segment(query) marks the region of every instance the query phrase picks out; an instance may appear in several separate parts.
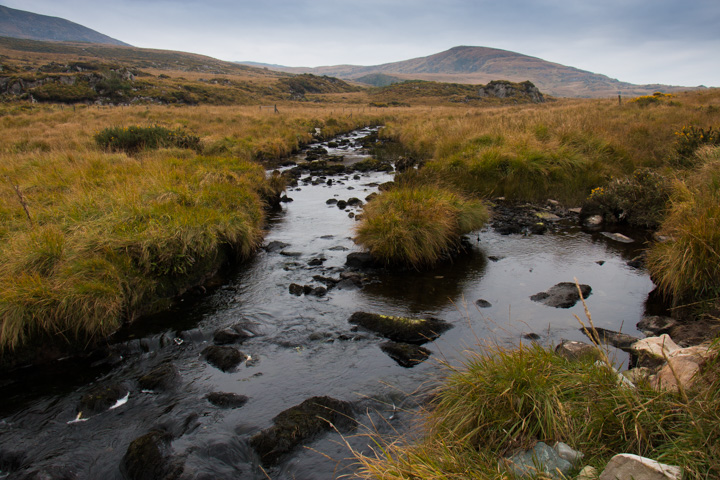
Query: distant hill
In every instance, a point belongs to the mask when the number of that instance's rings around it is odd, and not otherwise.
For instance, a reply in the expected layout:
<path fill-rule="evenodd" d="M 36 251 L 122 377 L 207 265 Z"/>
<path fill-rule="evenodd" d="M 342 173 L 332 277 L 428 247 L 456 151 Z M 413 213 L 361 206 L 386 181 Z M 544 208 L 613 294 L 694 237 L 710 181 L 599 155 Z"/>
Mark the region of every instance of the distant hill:
<path fill-rule="evenodd" d="M 14 9 L 0 5 L 0 36 L 47 41 L 80 42 L 130 46 L 125 43 L 73 22 L 60 18 L 37 14 L 21 10 Z"/>
<path fill-rule="evenodd" d="M 656 91 L 669 92 L 685 90 L 691 88 L 656 84 L 638 85 L 619 81 L 600 74 L 590 72 L 510 51 L 485 47 L 459 46 L 446 51 L 425 57 L 373 66 L 340 65 L 311 68 L 266 66 L 268 68 L 291 73 L 310 73 L 318 75 L 325 75 L 377 85 L 378 78 L 385 79 L 393 77 L 404 80 L 408 79 L 470 84 L 485 84 L 494 80 L 508 80 L 514 82 L 530 81 L 546 94 L 562 97 L 608 97 L 621 93 L 627 96 L 635 96 L 651 94 Z"/>

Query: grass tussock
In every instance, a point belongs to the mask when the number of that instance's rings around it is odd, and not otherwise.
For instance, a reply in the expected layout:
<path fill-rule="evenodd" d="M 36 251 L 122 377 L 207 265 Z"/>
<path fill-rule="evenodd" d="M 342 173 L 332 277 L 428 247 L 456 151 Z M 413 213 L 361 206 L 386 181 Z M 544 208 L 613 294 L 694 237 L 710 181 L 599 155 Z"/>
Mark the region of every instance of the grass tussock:
<path fill-rule="evenodd" d="M 437 187 L 423 186 L 402 186 L 386 192 L 370 202 L 365 206 L 363 217 L 356 231 L 355 241 L 369 250 L 374 257 L 386 263 L 400 263 L 416 267 L 431 265 L 435 263 L 457 245 L 461 234 L 481 228 L 488 219 L 487 208 L 478 200 L 470 200 L 452 192 Z"/>
<path fill-rule="evenodd" d="M 716 147 L 701 151 L 700 156 L 705 157 L 705 163 L 686 178 L 676 182 L 667 217 L 663 223 L 659 233 L 668 240 L 654 244 L 648 253 L 648 267 L 654 280 L 664 292 L 674 299 L 675 303 L 692 302 L 703 300 L 717 300 L 720 295 L 720 149 Z"/>
<path fill-rule="evenodd" d="M 684 467 L 685 478 L 697 479 L 714 478 L 720 475 L 720 451 L 716 446 L 720 436 L 718 426 L 720 402 L 716 393 L 719 386 L 714 364 L 707 366 L 702 380 L 693 390 L 682 393 L 658 392 L 643 384 L 631 389 L 620 386 L 614 372 L 589 360 L 571 362 L 539 346 L 520 346 L 512 349 L 494 347 L 471 353 L 462 368 L 453 369 L 439 390 L 427 416 L 424 438 L 419 443 L 408 445 L 399 440 L 389 444 L 377 443 L 376 456 L 358 456 L 362 478 L 390 479 L 511 478 L 498 463 L 499 458 L 532 446 L 537 440 L 549 443 L 562 441 L 585 454 L 584 464 L 602 468 L 616 453 L 633 453 Z"/>

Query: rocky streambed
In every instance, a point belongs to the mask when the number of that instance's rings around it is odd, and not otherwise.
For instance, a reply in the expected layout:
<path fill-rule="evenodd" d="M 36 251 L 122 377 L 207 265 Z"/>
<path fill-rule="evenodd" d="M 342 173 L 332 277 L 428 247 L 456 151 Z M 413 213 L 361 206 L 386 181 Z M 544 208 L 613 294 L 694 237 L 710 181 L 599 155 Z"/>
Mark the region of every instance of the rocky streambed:
<path fill-rule="evenodd" d="M 66 359 L 43 369 L 24 369 L 0 377 L 0 478 L 44 478 L 317 479 L 334 478 L 352 471 L 355 465 L 348 447 L 369 453 L 368 433 L 395 435 L 412 431 L 414 409 L 441 379 L 445 369 L 438 360 L 459 363 L 463 350 L 485 340 L 509 345 L 534 341 L 551 347 L 563 340 L 587 340 L 573 315 L 584 315 L 583 305 L 569 293 L 553 304 L 560 285 L 577 281 L 590 289 L 583 292 L 596 326 L 642 337 L 635 325 L 646 316 L 664 313 L 651 294 L 654 287 L 638 258 L 645 240 L 635 232 L 606 232 L 579 226 L 579 214 L 553 203 L 531 206 L 508 205 L 497 198 L 495 223 L 465 238 L 465 252 L 430 271 L 393 271 L 374 266 L 352 241 L 353 228 L 363 206 L 382 184 L 392 180 L 391 167 L 371 159 L 364 148 L 374 140 L 371 128 L 319 143 L 297 156 L 298 165 L 289 165 L 297 182 L 288 190 L 280 211 L 272 216 L 263 250 L 228 275 L 224 282 L 184 297 L 169 311 L 141 322 L 114 337 L 103 354 L 87 359 Z M 614 349 L 617 364 L 628 363 L 628 354 Z M 633 242 L 619 241 L 611 234 L 620 233 Z"/>

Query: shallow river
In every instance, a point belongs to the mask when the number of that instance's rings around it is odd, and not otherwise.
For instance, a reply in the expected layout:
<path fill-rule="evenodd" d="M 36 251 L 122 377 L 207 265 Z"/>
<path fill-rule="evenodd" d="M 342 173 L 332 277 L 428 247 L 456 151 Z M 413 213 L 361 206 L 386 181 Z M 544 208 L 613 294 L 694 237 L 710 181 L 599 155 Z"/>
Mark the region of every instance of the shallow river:
<path fill-rule="evenodd" d="M 574 313 L 585 319 L 582 304 L 568 309 L 551 308 L 531 301 L 529 296 L 575 278 L 593 288 L 587 302 L 596 326 L 638 335 L 635 326 L 649 308 L 646 301 L 653 286 L 646 272 L 626 265 L 642 246 L 642 241 L 627 245 L 570 225 L 559 233 L 502 236 L 488 228 L 468 236 L 471 252 L 430 272 L 370 273 L 363 288 L 333 288 L 324 296 L 290 294 L 289 284 L 321 286 L 313 275 L 336 277 L 345 270 L 346 255 L 358 249 L 351 240 L 355 223 L 348 213 L 361 213 L 359 208 L 340 209 L 325 202 L 329 199 L 365 198 L 392 176 L 383 172 L 335 177 L 332 184 L 303 185 L 286 193 L 293 199 L 271 218 L 265 244 L 284 242 L 284 248 L 262 250 L 208 295 L 189 297 L 172 310 L 127 332 L 116 364 L 91 367 L 69 361 L 59 362 L 55 371 L 28 371 L 3 380 L 0 407 L 0 478 L 23 478 L 34 471 L 48 475 L 28 478 L 124 478 L 119 466 L 130 442 L 158 426 L 173 433 L 172 451 L 184 461 L 185 478 L 227 478 L 328 479 L 352 472 L 353 462 L 346 441 L 357 450 L 368 452 L 366 433 L 376 430 L 389 436 L 409 431 L 416 402 L 434 387 L 446 371 L 441 362 L 460 363 L 464 351 L 484 341 L 510 345 L 528 341 L 523 337 L 532 332 L 541 344 L 552 346 L 562 339 L 584 339 Z M 329 434 L 295 450 L 276 467 L 261 469 L 248 441 L 253 434 L 271 425 L 274 415 L 317 394 L 352 402 L 356 417 L 366 426 L 344 435 Z M 358 331 L 347 320 L 356 311 L 447 319 L 454 327 L 426 346 L 434 355 L 414 368 L 403 368 L 378 347 L 384 340 L 368 332 Z M 200 351 L 212 343 L 215 330 L 241 323 L 256 334 L 238 346 L 251 360 L 228 373 L 207 364 Z M 74 423 L 80 398 L 97 385 L 120 383 L 131 391 L 125 404 Z M 162 362 L 172 362 L 180 372 L 179 385 L 161 394 L 140 390 L 136 379 Z M 204 399 L 208 392 L 231 392 L 248 396 L 248 402 L 238 409 L 220 409 Z M 478 309 L 474 301 L 484 299 L 492 306 Z M 330 154 L 342 154 L 353 160 L 347 151 L 331 149 Z M 352 140 L 368 132 L 356 132 L 347 137 Z M 365 158 L 356 152 L 354 160 Z"/>

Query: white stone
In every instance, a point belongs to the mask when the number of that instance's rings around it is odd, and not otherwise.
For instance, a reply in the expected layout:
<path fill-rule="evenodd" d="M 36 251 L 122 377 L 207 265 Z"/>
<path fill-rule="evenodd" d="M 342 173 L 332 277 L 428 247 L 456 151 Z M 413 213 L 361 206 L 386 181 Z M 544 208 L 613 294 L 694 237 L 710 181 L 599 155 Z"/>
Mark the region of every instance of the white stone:
<path fill-rule="evenodd" d="M 623 453 L 615 456 L 609 462 L 600 476 L 598 480 L 682 480 L 682 468 L 659 463 L 657 461 L 632 454 L 627 454 Z"/>
<path fill-rule="evenodd" d="M 636 354 L 641 356 L 644 355 L 654 358 L 661 359 L 666 359 L 674 352 L 681 349 L 667 334 L 663 334 L 658 337 L 648 337 L 640 340 L 631 345 L 630 349 Z"/>

